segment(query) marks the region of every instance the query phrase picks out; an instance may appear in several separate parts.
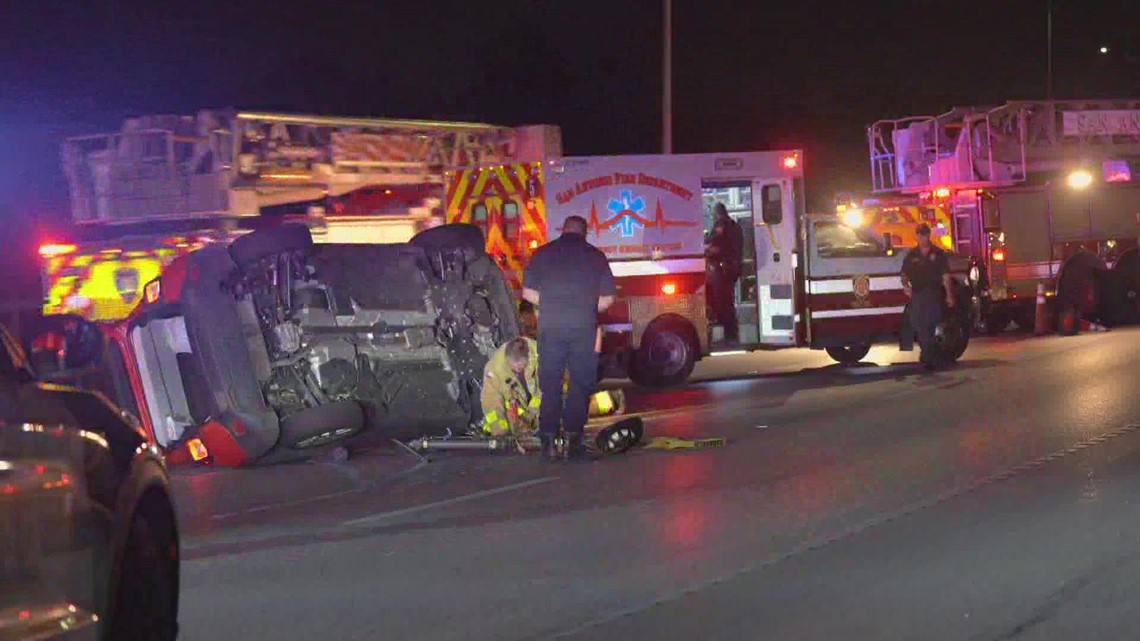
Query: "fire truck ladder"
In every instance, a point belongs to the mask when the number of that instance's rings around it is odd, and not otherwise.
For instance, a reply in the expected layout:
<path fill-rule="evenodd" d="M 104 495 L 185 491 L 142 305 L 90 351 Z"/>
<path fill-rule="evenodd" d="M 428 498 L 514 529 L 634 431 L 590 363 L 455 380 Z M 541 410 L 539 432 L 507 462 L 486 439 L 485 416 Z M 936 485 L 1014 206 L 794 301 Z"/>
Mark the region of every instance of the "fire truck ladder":
<path fill-rule="evenodd" d="M 1098 118 L 1102 112 L 1140 112 L 1140 100 L 1083 100 L 1079 101 L 1012 101 L 997 107 L 986 106 L 957 108 L 940 116 L 878 121 L 867 128 L 873 191 L 913 193 L 945 186 L 960 188 L 989 188 L 1023 183 L 1031 173 L 1057 170 L 1074 161 L 1140 155 L 1140 127 L 1122 132 L 1102 124 Z"/>

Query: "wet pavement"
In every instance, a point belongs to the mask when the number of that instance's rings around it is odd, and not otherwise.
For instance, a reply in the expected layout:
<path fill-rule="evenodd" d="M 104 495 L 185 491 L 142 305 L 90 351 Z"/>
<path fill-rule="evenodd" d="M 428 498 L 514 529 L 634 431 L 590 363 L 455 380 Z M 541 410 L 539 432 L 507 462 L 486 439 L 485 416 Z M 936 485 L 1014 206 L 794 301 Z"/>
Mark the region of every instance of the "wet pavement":
<path fill-rule="evenodd" d="M 796 351 L 717 357 L 700 364 L 697 383 L 669 392 L 630 392 L 630 408 L 646 416 L 648 435 L 728 438 L 727 447 L 691 452 L 637 451 L 591 464 L 554 466 L 532 458 L 440 453 L 429 464 L 389 447 L 360 452 L 346 464 L 306 463 L 263 469 L 178 472 L 175 481 L 184 539 L 182 639 L 520 639 L 564 637 L 587 639 L 700 639 L 1127 638 L 1126 621 L 1134 620 L 1140 515 L 1131 499 L 1140 480 L 1140 409 L 1134 376 L 1140 363 L 1140 330 L 1118 330 L 1111 333 L 1039 339 L 1010 336 L 975 342 L 959 367 L 927 376 L 916 371 L 913 355 L 878 348 L 868 357 L 882 367 L 839 368 L 818 353 Z"/>

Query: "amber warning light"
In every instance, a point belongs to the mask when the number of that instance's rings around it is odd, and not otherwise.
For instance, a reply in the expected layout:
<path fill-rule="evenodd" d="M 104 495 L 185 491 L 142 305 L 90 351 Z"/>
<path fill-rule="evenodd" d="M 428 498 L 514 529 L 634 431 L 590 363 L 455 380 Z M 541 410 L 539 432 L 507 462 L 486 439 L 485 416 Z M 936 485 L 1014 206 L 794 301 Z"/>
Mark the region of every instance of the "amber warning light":
<path fill-rule="evenodd" d="M 1004 249 L 994 249 L 993 254 L 993 261 L 1001 262 L 1005 260 L 1005 253 Z"/>
<path fill-rule="evenodd" d="M 677 289 L 676 284 L 671 282 L 666 282 L 668 283 L 663 284 L 661 288 L 662 293 L 668 296 L 676 294 Z"/>
<path fill-rule="evenodd" d="M 194 461 L 201 461 L 205 459 L 210 455 L 204 443 L 200 439 L 194 438 L 187 441 L 187 446 L 190 454 Z"/>

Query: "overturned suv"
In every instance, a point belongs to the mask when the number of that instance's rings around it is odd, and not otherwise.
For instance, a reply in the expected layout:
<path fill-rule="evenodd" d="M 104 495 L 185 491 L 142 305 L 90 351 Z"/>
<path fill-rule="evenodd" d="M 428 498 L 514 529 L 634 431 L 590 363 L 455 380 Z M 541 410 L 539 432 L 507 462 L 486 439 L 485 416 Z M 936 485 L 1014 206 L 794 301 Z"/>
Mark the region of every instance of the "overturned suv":
<path fill-rule="evenodd" d="M 496 347 L 520 333 L 516 301 L 496 263 L 484 251 L 482 232 L 471 225 L 448 225 L 425 231 L 406 244 L 364 245 L 314 244 L 307 226 L 286 224 L 242 235 L 227 246 L 208 246 L 178 259 L 144 289 L 144 299 L 130 319 L 112 332 L 121 344 L 143 418 L 159 444 L 169 450 L 183 449 L 226 466 L 300 458 L 364 432 L 389 436 L 465 427 L 481 420 L 479 392 L 484 365 Z"/>

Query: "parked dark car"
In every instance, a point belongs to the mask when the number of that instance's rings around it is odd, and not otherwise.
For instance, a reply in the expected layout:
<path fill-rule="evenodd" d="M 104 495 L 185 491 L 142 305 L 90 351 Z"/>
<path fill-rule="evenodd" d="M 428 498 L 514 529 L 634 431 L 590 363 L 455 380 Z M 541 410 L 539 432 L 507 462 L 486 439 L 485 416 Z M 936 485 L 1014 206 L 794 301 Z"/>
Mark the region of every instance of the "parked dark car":
<path fill-rule="evenodd" d="M 176 638 L 179 594 L 179 538 L 163 459 L 134 418 L 98 393 L 38 380 L 24 349 L 4 326 L 0 326 L 0 617 L 0 639 L 106 639 L 144 641 L 168 640 Z M 90 325 L 72 336 L 70 365 L 82 367 L 81 354 L 97 355 L 103 335 Z M 61 378 L 65 369 L 53 373 Z"/>

